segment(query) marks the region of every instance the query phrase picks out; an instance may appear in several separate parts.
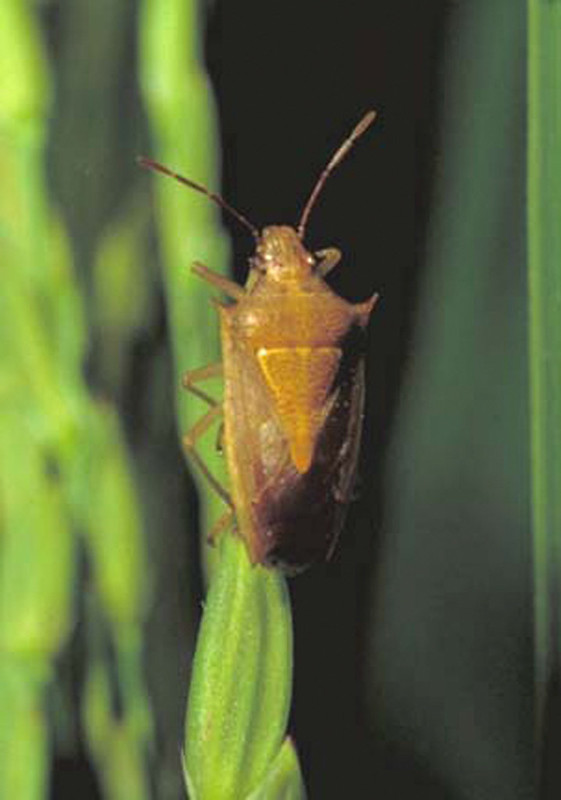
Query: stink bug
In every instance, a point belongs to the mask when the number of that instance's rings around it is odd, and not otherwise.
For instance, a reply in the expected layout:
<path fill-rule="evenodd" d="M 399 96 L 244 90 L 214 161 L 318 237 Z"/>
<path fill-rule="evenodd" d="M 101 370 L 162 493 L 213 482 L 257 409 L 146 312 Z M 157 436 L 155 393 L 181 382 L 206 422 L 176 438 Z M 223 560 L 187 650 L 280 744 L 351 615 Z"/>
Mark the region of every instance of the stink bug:
<path fill-rule="evenodd" d="M 354 306 L 332 292 L 323 277 L 340 261 L 341 253 L 332 248 L 311 253 L 302 244 L 308 218 L 330 172 L 337 166 L 355 142 L 375 119 L 375 112 L 367 113 L 327 164 L 308 199 L 297 227 L 267 226 L 260 233 L 247 219 L 214 193 L 155 162 L 141 158 L 143 167 L 157 170 L 210 197 L 248 228 L 257 242 L 245 287 L 196 263 L 193 268 L 199 276 L 225 293 L 228 303 L 218 303 L 223 362 L 188 372 L 184 377 L 184 386 L 212 407 L 184 438 L 184 447 L 229 507 L 210 534 L 212 540 L 233 522 L 245 542 L 252 562 L 294 573 L 331 556 L 338 537 L 353 488 L 359 450 L 364 400 L 364 332 L 379 295 Z M 216 420 L 223 418 L 223 438 L 231 484 L 231 494 L 214 478 L 194 448 L 197 440 Z M 224 400 L 221 404 L 198 387 L 199 382 L 220 375 L 224 378 Z"/>

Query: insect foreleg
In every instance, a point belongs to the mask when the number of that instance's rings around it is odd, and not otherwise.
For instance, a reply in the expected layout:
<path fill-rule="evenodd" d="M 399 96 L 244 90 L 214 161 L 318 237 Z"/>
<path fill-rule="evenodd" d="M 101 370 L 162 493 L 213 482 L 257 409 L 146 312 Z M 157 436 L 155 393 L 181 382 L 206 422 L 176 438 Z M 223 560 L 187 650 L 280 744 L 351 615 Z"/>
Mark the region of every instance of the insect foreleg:
<path fill-rule="evenodd" d="M 220 289 L 227 295 L 233 299 L 239 300 L 246 296 L 246 292 L 239 284 L 220 274 L 216 273 L 200 262 L 194 262 L 192 266 L 192 271 L 201 278 L 216 287 Z"/>
<path fill-rule="evenodd" d="M 183 439 L 183 445 L 187 454 L 196 465 L 215 491 L 232 510 L 234 507 L 233 502 L 229 494 L 222 485 L 210 471 L 195 448 L 196 442 L 223 413 L 222 404 L 216 403 L 190 430 Z"/>
<path fill-rule="evenodd" d="M 336 248 L 326 248 L 315 252 L 315 257 L 320 260 L 315 272 L 320 276 L 323 277 L 329 273 L 339 262 L 341 258 L 341 252 Z"/>

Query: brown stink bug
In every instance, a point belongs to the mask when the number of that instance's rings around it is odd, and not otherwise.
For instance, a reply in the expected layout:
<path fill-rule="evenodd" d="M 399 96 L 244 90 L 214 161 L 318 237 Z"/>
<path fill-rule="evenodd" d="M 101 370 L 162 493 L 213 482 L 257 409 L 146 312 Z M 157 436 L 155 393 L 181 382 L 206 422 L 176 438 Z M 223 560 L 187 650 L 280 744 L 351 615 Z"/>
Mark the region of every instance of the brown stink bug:
<path fill-rule="evenodd" d="M 185 448 L 229 507 L 211 533 L 211 539 L 233 522 L 245 542 L 252 562 L 294 573 L 330 557 L 336 544 L 353 488 L 360 442 L 364 400 L 364 331 L 379 295 L 354 306 L 334 293 L 323 278 L 340 261 L 341 253 L 333 248 L 311 253 L 302 245 L 309 214 L 331 171 L 337 166 L 361 134 L 373 123 L 375 112 L 367 113 L 327 164 L 308 199 L 297 227 L 269 226 L 259 231 L 215 193 L 154 162 L 141 158 L 142 165 L 172 177 L 205 194 L 238 219 L 255 236 L 256 246 L 245 287 L 196 263 L 193 268 L 199 276 L 225 293 L 229 303 L 218 303 L 223 361 L 185 374 L 184 387 L 209 403 L 210 410 L 185 437 Z M 231 485 L 231 494 L 214 478 L 194 448 L 197 440 L 216 420 L 223 418 L 223 439 Z M 199 382 L 222 374 L 224 382 L 224 398 L 221 404 L 198 387 Z"/>

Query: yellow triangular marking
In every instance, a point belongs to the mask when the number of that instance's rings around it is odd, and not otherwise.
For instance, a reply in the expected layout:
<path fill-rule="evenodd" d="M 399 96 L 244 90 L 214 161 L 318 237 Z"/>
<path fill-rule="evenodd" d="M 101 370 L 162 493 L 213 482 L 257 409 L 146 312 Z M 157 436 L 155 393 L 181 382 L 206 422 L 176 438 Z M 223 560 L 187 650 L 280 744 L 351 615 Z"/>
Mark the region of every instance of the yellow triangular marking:
<path fill-rule="evenodd" d="M 276 410 L 289 444 L 291 457 L 295 467 L 302 474 L 308 471 L 311 464 L 316 440 L 321 425 L 323 421 L 325 404 L 339 364 L 341 353 L 339 348 L 319 347 L 261 348 L 256 355 L 266 382 L 274 397 Z"/>

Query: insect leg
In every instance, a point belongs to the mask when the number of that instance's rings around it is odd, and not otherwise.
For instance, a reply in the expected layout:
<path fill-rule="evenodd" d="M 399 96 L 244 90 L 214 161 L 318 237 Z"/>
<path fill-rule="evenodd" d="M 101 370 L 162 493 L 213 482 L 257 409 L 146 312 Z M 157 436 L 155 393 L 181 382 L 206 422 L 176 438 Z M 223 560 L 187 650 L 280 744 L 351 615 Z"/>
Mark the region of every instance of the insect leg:
<path fill-rule="evenodd" d="M 212 407 L 216 406 L 220 403 L 195 385 L 196 383 L 213 378 L 218 377 L 222 374 L 222 366 L 221 362 L 217 362 L 186 372 L 182 377 L 182 385 L 185 389 L 206 402 Z"/>
<path fill-rule="evenodd" d="M 329 273 L 339 262 L 341 258 L 341 252 L 336 248 L 327 248 L 315 252 L 315 256 L 319 261 L 316 271 L 322 278 Z"/>
<path fill-rule="evenodd" d="M 229 509 L 220 516 L 213 526 L 207 537 L 207 541 L 212 545 L 215 544 L 220 534 L 228 528 L 233 523 L 235 518 L 233 509 Z"/>
<path fill-rule="evenodd" d="M 215 491 L 228 506 L 232 509 L 234 508 L 233 502 L 229 494 L 222 485 L 210 471 L 202 458 L 195 449 L 196 442 L 223 413 L 222 404 L 217 403 L 199 420 L 183 438 L 183 445 L 187 454 L 196 465 Z"/>
<path fill-rule="evenodd" d="M 199 262 L 194 262 L 192 266 L 192 271 L 201 278 L 216 287 L 220 289 L 227 295 L 233 299 L 238 300 L 243 298 L 246 294 L 245 290 L 240 285 L 226 277 L 213 271 L 203 264 Z"/>
<path fill-rule="evenodd" d="M 218 429 L 216 440 L 216 449 L 218 453 L 222 454 L 224 449 L 224 423 L 222 422 Z"/>

